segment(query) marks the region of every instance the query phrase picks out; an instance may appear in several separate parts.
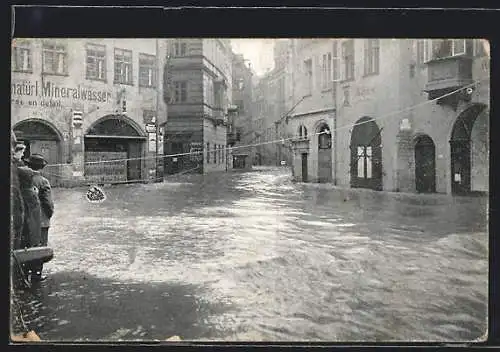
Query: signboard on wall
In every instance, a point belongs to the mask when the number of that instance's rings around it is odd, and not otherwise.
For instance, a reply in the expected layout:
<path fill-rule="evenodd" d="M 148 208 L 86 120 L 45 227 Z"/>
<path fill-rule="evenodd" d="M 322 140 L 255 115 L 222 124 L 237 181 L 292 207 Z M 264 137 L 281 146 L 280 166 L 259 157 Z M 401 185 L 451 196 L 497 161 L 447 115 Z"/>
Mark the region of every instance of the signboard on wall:
<path fill-rule="evenodd" d="M 156 133 L 148 133 L 148 151 L 151 152 L 156 152 Z"/>

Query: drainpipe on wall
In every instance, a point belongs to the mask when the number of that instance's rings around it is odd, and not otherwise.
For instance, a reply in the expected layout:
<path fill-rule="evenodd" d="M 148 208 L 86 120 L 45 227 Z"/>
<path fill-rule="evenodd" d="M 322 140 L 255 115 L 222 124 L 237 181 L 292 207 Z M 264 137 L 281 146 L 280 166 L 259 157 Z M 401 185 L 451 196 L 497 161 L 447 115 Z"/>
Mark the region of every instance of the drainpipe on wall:
<path fill-rule="evenodd" d="M 333 181 L 334 185 L 337 185 L 337 163 L 338 153 L 337 148 L 338 144 L 337 139 L 338 135 L 337 130 L 337 120 L 338 116 L 337 105 L 337 81 L 332 73 L 332 87 L 333 105 L 335 114 L 333 118 L 333 129 L 334 133 L 333 134 L 334 138 L 333 163 Z M 337 45 L 334 39 L 332 51 L 335 50 L 337 51 Z M 334 68 L 339 67 L 333 63 L 332 63 L 332 67 Z M 333 57 L 338 57 L 336 51 Z"/>

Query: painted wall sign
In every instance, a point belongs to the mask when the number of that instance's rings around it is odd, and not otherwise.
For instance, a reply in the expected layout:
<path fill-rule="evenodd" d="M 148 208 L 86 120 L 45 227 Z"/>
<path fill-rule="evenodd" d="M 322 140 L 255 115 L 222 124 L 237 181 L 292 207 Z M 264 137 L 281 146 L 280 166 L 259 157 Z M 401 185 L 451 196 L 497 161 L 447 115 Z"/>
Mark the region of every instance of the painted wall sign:
<path fill-rule="evenodd" d="M 11 83 L 11 105 L 31 108 L 35 107 L 50 108 L 54 109 L 63 108 L 65 100 L 76 102 L 111 103 L 113 102 L 111 91 L 88 88 L 78 85 L 75 87 L 57 85 L 49 81 L 44 82 L 24 80 L 25 81 L 15 81 Z"/>
<path fill-rule="evenodd" d="M 32 82 L 26 79 L 26 81 L 14 82 L 11 85 L 11 96 L 24 97 L 22 96 L 56 99 L 64 98 L 78 100 L 91 101 L 104 103 L 112 101 L 112 93 L 109 91 L 87 88 L 77 85 L 76 87 L 60 86 L 49 81 L 45 82 L 36 81 Z"/>

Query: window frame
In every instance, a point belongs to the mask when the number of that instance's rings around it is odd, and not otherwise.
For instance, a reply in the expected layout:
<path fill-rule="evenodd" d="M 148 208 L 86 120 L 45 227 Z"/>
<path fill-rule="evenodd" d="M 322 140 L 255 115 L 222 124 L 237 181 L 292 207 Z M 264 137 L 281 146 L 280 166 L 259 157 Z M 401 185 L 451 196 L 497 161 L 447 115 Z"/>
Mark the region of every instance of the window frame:
<path fill-rule="evenodd" d="M 364 76 L 376 75 L 379 74 L 380 66 L 380 43 L 379 39 L 366 39 L 364 42 Z"/>
<path fill-rule="evenodd" d="M 119 84 L 132 85 L 134 84 L 133 79 L 133 54 L 132 50 L 118 48 L 114 48 L 114 84 Z M 127 67 L 129 68 L 128 75 L 123 81 L 122 79 L 124 74 L 126 75 L 127 71 Z M 120 73 L 117 77 L 117 68 L 120 67 Z M 129 55 L 129 62 L 126 61 L 127 55 Z M 121 56 L 124 59 L 117 59 Z M 122 68 L 124 71 L 123 73 Z"/>
<path fill-rule="evenodd" d="M 55 42 L 47 41 L 42 42 L 42 72 L 44 75 L 67 76 L 68 74 L 68 51 L 67 44 L 63 44 Z M 52 70 L 50 70 L 46 62 L 48 53 L 49 54 L 53 55 L 52 60 Z M 59 68 L 61 57 L 63 58 L 63 68 L 61 73 L 59 70 Z M 56 69 L 54 69 L 54 65 L 58 65 Z"/>
<path fill-rule="evenodd" d="M 85 71 L 86 79 L 88 80 L 103 81 L 107 81 L 107 67 L 106 62 L 107 60 L 106 45 L 100 44 L 87 43 L 85 47 L 86 53 L 86 59 L 85 64 L 86 66 Z M 89 59 L 90 57 L 94 59 L 97 66 L 95 70 L 97 73 L 96 77 L 89 75 Z M 94 51 L 97 53 L 101 51 L 103 53 L 103 57 L 96 55 L 89 55 L 89 51 Z M 102 71 L 102 77 L 98 77 L 100 71 Z M 102 60 L 101 70 L 99 68 L 99 64 Z"/>
<path fill-rule="evenodd" d="M 143 53 L 139 53 L 139 76 L 138 78 L 139 82 L 139 86 L 145 88 L 156 88 L 158 81 L 157 56 L 155 55 Z M 147 70 L 148 80 L 145 84 L 144 77 L 144 70 Z"/>
<path fill-rule="evenodd" d="M 188 81 L 182 81 L 178 80 L 180 81 L 174 81 L 173 84 L 173 92 L 174 90 L 173 99 L 173 103 L 184 103 L 188 101 Z"/>
<path fill-rule="evenodd" d="M 33 53 L 32 49 L 32 43 L 27 41 L 22 40 L 14 40 L 12 53 L 13 57 L 11 68 L 14 72 L 33 73 L 32 57 Z M 27 55 L 22 55 L 23 59 L 22 61 L 22 65 L 19 65 L 19 52 L 25 53 Z M 26 63 L 26 69 L 24 67 Z"/>
<path fill-rule="evenodd" d="M 313 73 L 314 75 L 313 68 L 313 59 L 309 58 L 303 61 L 304 70 L 304 74 L 306 79 L 306 91 L 304 95 L 304 96 L 308 96 L 312 95 L 313 85 Z"/>
<path fill-rule="evenodd" d="M 173 48 L 172 52 L 174 57 L 183 57 L 187 56 L 188 50 L 187 42 L 181 39 L 176 39 L 173 44 Z"/>
<path fill-rule="evenodd" d="M 467 39 L 443 38 L 445 39 L 427 39 L 427 45 L 428 57 L 426 62 L 439 60 L 446 59 L 454 57 L 465 56 L 467 55 Z M 436 54 L 436 52 L 441 49 L 436 50 L 434 45 L 443 45 L 447 42 L 451 43 L 450 44 L 449 54 Z M 463 51 L 457 52 L 455 47 L 458 40 L 463 43 Z"/>
<path fill-rule="evenodd" d="M 342 43 L 342 52 L 343 68 L 342 72 L 343 76 L 343 81 L 353 81 L 355 78 L 355 44 L 353 39 L 349 39 Z"/>

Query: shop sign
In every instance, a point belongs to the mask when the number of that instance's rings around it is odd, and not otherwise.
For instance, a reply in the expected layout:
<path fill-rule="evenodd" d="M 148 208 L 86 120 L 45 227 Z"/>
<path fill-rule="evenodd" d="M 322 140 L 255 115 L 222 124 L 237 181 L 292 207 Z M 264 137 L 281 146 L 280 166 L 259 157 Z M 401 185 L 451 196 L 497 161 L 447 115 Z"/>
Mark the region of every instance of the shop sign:
<path fill-rule="evenodd" d="M 64 107 L 64 101 L 75 101 L 95 103 L 110 103 L 113 101 L 112 96 L 112 92 L 108 90 L 103 90 L 85 87 L 79 84 L 75 86 L 69 86 L 59 85 L 49 81 L 41 81 L 37 80 L 33 81 L 27 80 L 15 81 L 11 83 L 11 104 L 26 107 L 35 107 L 58 108 Z"/>

